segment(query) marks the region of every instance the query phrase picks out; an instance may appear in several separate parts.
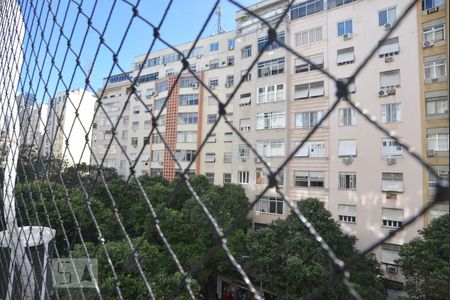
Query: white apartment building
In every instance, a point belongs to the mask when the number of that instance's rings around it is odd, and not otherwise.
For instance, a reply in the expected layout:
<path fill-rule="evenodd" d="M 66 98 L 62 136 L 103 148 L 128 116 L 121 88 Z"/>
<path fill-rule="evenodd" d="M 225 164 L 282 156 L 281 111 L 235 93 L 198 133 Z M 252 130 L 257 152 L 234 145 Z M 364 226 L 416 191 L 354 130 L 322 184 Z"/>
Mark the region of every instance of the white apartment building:
<path fill-rule="evenodd" d="M 189 73 L 183 72 L 177 85 L 173 86 L 182 66 L 181 57 L 171 49 L 152 52 L 145 62 L 145 56 L 136 57 L 131 72 L 110 77 L 103 94 L 102 104 L 110 119 L 102 112 L 96 115 L 93 148 L 95 158 L 104 158 L 111 136 L 111 119 L 120 145 L 114 140 L 105 158 L 105 166 L 116 167 L 120 175 L 129 176 L 130 169 L 129 158 L 135 174 L 160 174 L 170 180 L 181 171 L 157 134 L 149 135 L 152 125 L 150 110 L 156 115 L 161 114 L 157 126 L 183 169 L 189 165 L 189 174 L 204 174 L 215 185 L 230 182 L 242 184 L 252 202 L 268 184 L 268 173 L 264 165 L 222 120 L 214 130 L 197 160 L 191 163 L 201 143 L 218 117 L 218 103 Z M 312 196 L 321 199 L 344 230 L 358 238 L 357 247 L 364 248 L 394 229 L 402 226 L 404 221 L 418 211 L 425 201 L 423 187 L 426 179 L 422 167 L 392 139 L 375 128 L 343 100 L 332 114 L 294 155 L 278 178 L 281 189 L 292 201 Z M 228 100 L 236 84 L 244 77 L 244 81 L 226 108 L 229 118 L 245 139 L 251 143 L 273 170 L 277 169 L 302 141 L 336 100 L 335 82 L 313 66 L 273 42 L 262 52 L 268 37 L 267 26 L 243 10 L 236 13 L 236 31 L 200 39 L 188 61 L 198 76 L 223 102 Z M 347 80 L 409 4 L 405 1 L 309 0 L 295 2 L 277 30 L 278 38 L 319 67 L 341 80 Z M 417 154 L 423 156 L 423 140 L 420 54 L 417 47 L 419 39 L 419 7 L 414 7 L 349 86 L 350 97 L 371 119 L 379 122 L 392 134 L 407 142 Z M 374 251 L 382 263 L 389 279 L 400 282 L 403 278 L 394 265 L 400 246 L 411 239 L 425 223 L 421 218 Z M 274 189 L 269 189 L 255 205 L 251 214 L 255 228 L 289 214 L 289 210 Z M 283 0 L 263 0 L 247 8 L 272 25 L 277 23 L 289 1 Z M 142 66 L 137 88 L 140 99 L 131 94 L 129 78 L 135 79 Z M 186 55 L 192 43 L 176 46 Z M 258 61 L 250 71 L 250 65 L 260 53 Z M 170 89 L 174 92 L 162 108 Z"/>
<path fill-rule="evenodd" d="M 21 129 L 21 144 L 28 147 L 32 147 L 36 150 L 40 149 L 42 144 L 46 121 L 48 114 L 48 105 L 45 103 L 36 103 L 35 95 L 27 93 L 23 93 L 17 97 L 18 104 L 19 110 L 19 117 Z"/>
<path fill-rule="evenodd" d="M 62 92 L 57 94 L 54 98 L 49 100 L 48 105 L 48 115 L 42 150 L 45 155 L 62 159 L 70 165 L 78 163 L 90 163 L 90 157 L 91 131 L 89 129 L 93 120 L 96 98 L 91 92 L 81 89 L 75 89 L 68 92 Z"/>

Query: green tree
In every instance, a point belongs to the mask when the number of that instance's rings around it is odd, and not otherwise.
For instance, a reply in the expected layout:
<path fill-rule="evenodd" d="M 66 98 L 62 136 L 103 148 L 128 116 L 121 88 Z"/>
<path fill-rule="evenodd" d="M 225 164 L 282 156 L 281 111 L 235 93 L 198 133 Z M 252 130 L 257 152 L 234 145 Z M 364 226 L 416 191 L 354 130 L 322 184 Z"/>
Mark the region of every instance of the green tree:
<path fill-rule="evenodd" d="M 291 214 L 284 220 L 277 220 L 267 227 L 252 233 L 249 238 L 248 253 L 246 268 L 251 276 L 262 282 L 264 287 L 276 294 L 278 299 L 298 299 L 311 292 L 329 279 L 330 271 L 330 261 L 326 253 L 312 236 L 308 230 L 295 215 Z M 325 208 L 322 202 L 317 199 L 308 198 L 299 202 L 298 207 L 340 259 L 345 261 L 359 252 L 354 248 L 355 238 L 342 232 L 339 226 L 332 218 L 330 213 Z M 350 280 L 364 299 L 382 299 L 386 296 L 381 277 L 381 270 L 374 256 L 364 257 L 358 265 L 350 270 Z M 334 288 L 326 292 L 323 299 L 345 299 L 350 297 L 342 284 L 338 283 Z"/>
<path fill-rule="evenodd" d="M 399 254 L 398 263 L 406 279 L 405 289 L 411 298 L 418 299 L 447 299 L 448 295 L 448 284 L 449 256 L 449 245 L 448 214 L 433 220 L 424 230 L 419 231 L 419 236 L 403 246 Z"/>

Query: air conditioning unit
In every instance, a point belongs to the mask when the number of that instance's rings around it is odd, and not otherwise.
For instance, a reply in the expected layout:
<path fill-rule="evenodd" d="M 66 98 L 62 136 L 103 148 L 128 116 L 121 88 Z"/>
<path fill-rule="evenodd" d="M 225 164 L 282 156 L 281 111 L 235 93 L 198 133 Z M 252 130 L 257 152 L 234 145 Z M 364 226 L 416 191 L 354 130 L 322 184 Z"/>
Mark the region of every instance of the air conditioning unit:
<path fill-rule="evenodd" d="M 396 163 L 396 159 L 394 158 L 387 158 L 386 161 L 388 165 L 395 165 Z"/>
<path fill-rule="evenodd" d="M 192 87 L 192 89 L 198 89 L 199 88 L 199 84 L 197 83 L 195 83 Z"/>
<path fill-rule="evenodd" d="M 396 93 L 396 89 L 395 88 L 391 88 L 387 90 L 387 94 L 390 95 L 395 95 Z"/>
<path fill-rule="evenodd" d="M 388 91 L 383 89 L 384 90 L 380 90 L 378 94 L 381 98 L 382 97 L 388 96 Z"/>
<path fill-rule="evenodd" d="M 222 65 L 226 65 L 226 61 L 222 61 L 222 63 L 221 61 Z"/>
<path fill-rule="evenodd" d="M 426 41 L 424 42 L 423 43 L 423 48 L 427 48 L 432 47 L 435 45 L 434 41 Z"/>
<path fill-rule="evenodd" d="M 391 56 L 387 57 L 385 57 L 385 62 L 388 63 L 395 61 L 393 60 L 395 59 Z"/>
<path fill-rule="evenodd" d="M 234 46 L 230 46 L 229 45 L 228 50 L 232 51 L 230 50 L 234 50 Z"/>
<path fill-rule="evenodd" d="M 344 157 L 342 160 L 345 165 L 349 165 L 352 164 L 353 160 L 353 157 L 349 156 L 348 157 Z"/>
<path fill-rule="evenodd" d="M 427 152 L 427 156 L 430 157 L 435 157 L 435 150 L 428 150 Z"/>
<path fill-rule="evenodd" d="M 351 39 L 352 38 L 352 34 L 351 33 L 347 33 L 343 35 L 343 39 L 346 40 Z"/>
<path fill-rule="evenodd" d="M 388 29 L 392 27 L 392 24 L 388 23 L 387 22 L 384 26 L 385 29 Z"/>
<path fill-rule="evenodd" d="M 439 7 L 435 7 L 427 10 L 427 14 L 435 13 L 435 12 L 439 11 Z"/>
<path fill-rule="evenodd" d="M 393 265 L 387 265 L 386 270 L 388 273 L 397 274 L 398 272 L 398 267 Z"/>
<path fill-rule="evenodd" d="M 226 83 L 225 86 L 227 88 L 231 87 L 232 86 L 228 83 Z"/>
<path fill-rule="evenodd" d="M 386 199 L 389 200 L 397 200 L 397 193 L 386 193 Z"/>

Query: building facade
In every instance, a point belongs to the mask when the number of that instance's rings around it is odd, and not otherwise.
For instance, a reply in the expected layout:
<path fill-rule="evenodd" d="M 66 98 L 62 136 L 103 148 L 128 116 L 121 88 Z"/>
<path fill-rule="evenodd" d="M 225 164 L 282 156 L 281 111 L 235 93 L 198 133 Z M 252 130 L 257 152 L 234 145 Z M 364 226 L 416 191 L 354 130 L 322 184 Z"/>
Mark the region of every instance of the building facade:
<path fill-rule="evenodd" d="M 96 116 L 93 138 L 93 156 L 104 159 L 105 166 L 114 167 L 125 177 L 131 173 L 161 175 L 170 180 L 187 167 L 190 174 L 204 174 L 212 183 L 221 184 L 231 182 L 241 184 L 251 201 L 261 194 L 268 182 L 266 166 L 250 149 L 223 119 L 214 127 L 219 115 L 217 100 L 226 104 L 226 118 L 255 149 L 272 170 L 276 170 L 307 136 L 337 99 L 335 81 L 316 68 L 320 68 L 345 82 L 360 64 L 366 65 L 349 87 L 350 97 L 370 120 L 375 120 L 389 131 L 390 136 L 379 131 L 344 99 L 340 100 L 335 110 L 301 148 L 297 150 L 278 178 L 279 187 L 290 200 L 312 197 L 320 198 L 344 230 L 358 238 L 357 247 L 363 248 L 400 226 L 429 200 L 436 182 L 407 152 L 414 151 L 435 166 L 442 178 L 448 175 L 448 102 L 446 29 L 448 25 L 446 3 L 442 0 L 424 1 L 412 10 L 367 63 L 366 57 L 405 11 L 409 3 L 395 0 L 373 1 L 308 0 L 295 2 L 287 16 L 282 15 L 288 4 L 287 0 L 264 0 L 247 8 L 262 18 L 264 22 L 243 10 L 236 12 L 236 31 L 199 39 L 187 61 L 205 86 L 185 70 L 175 81 L 182 69 L 181 56 L 172 49 L 165 49 L 135 58 L 131 72 L 110 77 L 102 93 L 101 108 Z M 403 281 L 395 263 L 401 245 L 413 238 L 430 218 L 448 211 L 448 204 L 435 206 L 426 218 L 421 218 L 373 252 L 383 264 L 387 277 L 394 281 Z M 256 229 L 290 213 L 275 189 L 271 187 L 254 206 L 251 215 Z M 268 45 L 268 25 L 277 25 L 278 41 L 286 44 L 313 64 L 288 51 L 277 42 Z M 409 144 L 411 149 L 403 149 L 391 136 L 397 136 Z M 184 54 L 188 54 L 192 42 L 175 47 Z M 158 132 L 152 131 L 151 111 L 157 117 Z M 135 93 L 130 89 L 130 78 L 138 83 Z M 206 143 L 195 161 L 194 157 L 207 136 Z M 240 89 L 232 93 L 241 79 Z M 258 62 L 251 68 L 256 56 Z"/>

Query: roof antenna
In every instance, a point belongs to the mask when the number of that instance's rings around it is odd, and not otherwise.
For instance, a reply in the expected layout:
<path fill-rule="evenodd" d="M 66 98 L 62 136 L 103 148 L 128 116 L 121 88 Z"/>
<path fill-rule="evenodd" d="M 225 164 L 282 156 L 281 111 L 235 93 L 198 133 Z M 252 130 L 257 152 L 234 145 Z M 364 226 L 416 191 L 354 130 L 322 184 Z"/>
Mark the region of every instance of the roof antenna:
<path fill-rule="evenodd" d="M 215 29 L 213 33 L 213 35 L 217 35 L 225 32 L 224 28 L 222 26 L 222 11 L 221 4 L 219 3 L 215 11 L 215 13 L 217 16 L 217 24 Z"/>

